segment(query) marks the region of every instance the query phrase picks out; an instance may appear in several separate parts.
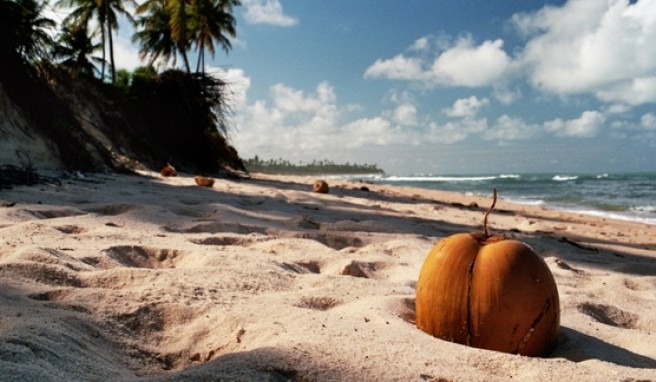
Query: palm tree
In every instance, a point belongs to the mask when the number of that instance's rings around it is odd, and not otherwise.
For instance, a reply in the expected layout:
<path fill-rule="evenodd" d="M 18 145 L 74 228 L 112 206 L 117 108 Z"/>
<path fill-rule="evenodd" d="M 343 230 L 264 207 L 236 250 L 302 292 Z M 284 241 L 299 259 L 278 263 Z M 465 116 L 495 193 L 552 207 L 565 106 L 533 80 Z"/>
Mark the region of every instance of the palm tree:
<path fill-rule="evenodd" d="M 172 61 L 175 66 L 176 60 L 176 52 L 177 48 L 171 33 L 170 22 L 170 13 L 166 7 L 166 0 L 148 0 L 137 7 L 137 14 L 145 14 L 136 20 L 136 24 L 138 28 L 137 32 L 132 37 L 133 42 L 139 42 L 140 46 L 139 54 L 142 59 L 149 58 L 148 66 L 152 66 L 156 60 L 161 59 L 166 63 Z"/>
<path fill-rule="evenodd" d="M 175 41 L 177 48 L 183 59 L 187 73 L 191 73 L 187 52 L 189 48 L 191 39 L 189 25 L 189 10 L 188 3 L 192 0 L 166 0 L 167 8 L 169 10 L 171 18 L 170 19 L 171 34 L 173 41 Z"/>
<path fill-rule="evenodd" d="M 187 73 L 190 73 L 190 67 L 187 55 L 187 51 L 190 43 L 187 13 L 190 9 L 187 5 L 188 0 L 147 0 L 137 8 L 137 14 L 143 14 L 136 23 L 144 28 L 133 35 L 133 40 L 140 42 L 140 53 L 142 57 L 149 56 L 151 64 L 156 59 L 161 57 L 167 62 L 171 60 L 175 66 L 177 54 L 182 57 Z"/>
<path fill-rule="evenodd" d="M 194 14 L 193 21 L 194 41 L 198 49 L 198 58 L 196 72 L 202 71 L 204 74 L 205 60 L 205 48 L 214 56 L 215 53 L 214 42 L 215 40 L 227 54 L 232 46 L 226 34 L 233 38 L 236 37 L 236 22 L 232 13 L 233 7 L 241 5 L 240 0 L 194 0 Z"/>
<path fill-rule="evenodd" d="M 118 14 L 125 16 L 130 22 L 134 22 L 133 18 L 126 8 L 124 4 L 136 6 L 135 0 L 59 0 L 57 6 L 64 7 L 73 8 L 72 13 L 63 21 L 67 24 L 80 25 L 84 25 L 88 28 L 90 21 L 95 17 L 98 23 L 101 35 L 103 51 L 103 63 L 105 60 L 105 56 L 107 49 L 109 51 L 111 75 L 112 82 L 116 81 L 116 71 L 113 48 L 113 40 L 112 31 L 118 29 Z M 100 73 L 104 78 L 104 62 Z"/>
<path fill-rule="evenodd" d="M 2 50 L 12 51 L 25 60 L 31 63 L 35 63 L 40 60 L 48 58 L 48 51 L 54 44 L 53 40 L 48 32 L 48 29 L 53 29 L 56 25 L 54 21 L 42 16 L 43 10 L 47 4 L 47 0 L 42 1 L 34 0 L 3 0 L 0 4 L 0 23 L 2 25 L 0 41 L 3 45 Z"/>
<path fill-rule="evenodd" d="M 0 0 L 0 52 L 4 58 L 4 56 L 10 54 L 15 54 L 17 49 L 18 35 L 17 37 L 18 25 L 20 25 L 21 14 L 21 10 L 18 4 L 13 0 Z"/>
<path fill-rule="evenodd" d="M 240 5 L 240 0 L 147 0 L 137 8 L 137 13 L 143 15 L 137 20 L 137 25 L 143 28 L 133 35 L 133 41 L 140 41 L 140 53 L 142 57 L 150 57 L 150 63 L 161 57 L 167 62 L 172 59 L 174 65 L 178 54 L 182 57 L 187 73 L 191 73 L 187 52 L 195 44 L 199 50 L 199 56 L 197 66 L 197 71 L 204 66 L 204 55 L 205 49 L 215 54 L 214 44 L 215 40 L 226 52 L 232 47 L 226 34 L 233 37 L 236 35 L 235 20 L 231 13 L 234 6 Z"/>
<path fill-rule="evenodd" d="M 103 64 L 103 59 L 92 54 L 101 49 L 102 44 L 94 44 L 93 39 L 94 35 L 88 33 L 85 25 L 63 25 L 58 45 L 53 50 L 53 58 L 61 60 L 60 64 L 75 73 L 92 76 L 97 69 L 93 63 Z"/>

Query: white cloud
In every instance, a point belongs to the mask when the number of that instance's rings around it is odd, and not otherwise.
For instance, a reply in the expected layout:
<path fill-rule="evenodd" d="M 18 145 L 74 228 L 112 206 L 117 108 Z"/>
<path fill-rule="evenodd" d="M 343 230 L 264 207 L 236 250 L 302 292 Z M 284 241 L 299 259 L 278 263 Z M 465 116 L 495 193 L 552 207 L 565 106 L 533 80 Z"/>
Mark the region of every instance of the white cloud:
<path fill-rule="evenodd" d="M 459 40 L 454 47 L 443 52 L 434 62 L 431 69 L 435 80 L 439 83 L 454 86 L 475 87 L 488 86 L 493 84 L 503 77 L 511 62 L 510 58 L 503 50 L 503 40 L 487 41 L 475 47 L 471 38 L 464 38 Z"/>
<path fill-rule="evenodd" d="M 416 126 L 419 124 L 417 116 L 418 112 L 414 95 L 407 91 L 403 91 L 391 90 L 386 96 L 386 101 L 391 103 L 395 106 L 393 110 L 388 110 L 383 112 L 384 117 L 392 120 L 402 126 Z"/>
<path fill-rule="evenodd" d="M 544 127 L 546 131 L 562 137 L 571 137 L 588 138 L 596 136 L 605 121 L 605 117 L 599 111 L 584 111 L 579 118 L 569 120 L 555 119 L 544 123 Z"/>
<path fill-rule="evenodd" d="M 521 55 L 522 62 L 528 70 L 530 83 L 537 88 L 558 94 L 592 94 L 607 102 L 624 102 L 635 105 L 656 101 L 656 4 L 653 0 L 642 0 L 632 3 L 627 0 L 594 1 L 584 0 L 570 0 L 561 7 L 546 7 L 536 13 L 513 15 L 513 22 L 521 32 L 530 37 Z"/>
<path fill-rule="evenodd" d="M 656 114 L 652 113 L 647 113 L 642 116 L 640 120 L 640 124 L 643 129 L 648 130 L 652 130 L 656 131 Z"/>
<path fill-rule="evenodd" d="M 417 81 L 435 86 L 468 87 L 493 87 L 495 97 L 504 104 L 510 104 L 523 95 L 518 90 L 524 81 L 536 89 L 559 96 L 590 95 L 605 103 L 623 105 L 630 107 L 656 102 L 656 0 L 609 0 L 605 1 L 570 0 L 561 6 L 546 6 L 536 12 L 515 14 L 511 19 L 518 32 L 527 39 L 525 45 L 517 47 L 512 58 L 504 49 L 504 41 L 492 39 L 476 44 L 470 35 L 450 43 L 443 37 L 424 36 L 414 41 L 406 53 L 397 55 L 389 59 L 377 59 L 365 72 L 365 78 L 383 78 L 397 80 Z"/>
<path fill-rule="evenodd" d="M 540 131 L 540 126 L 531 124 L 528 124 L 520 118 L 512 117 L 507 115 L 503 115 L 498 118 L 495 125 L 485 131 L 484 139 L 489 140 L 493 140 L 504 141 L 529 139 L 535 137 Z"/>
<path fill-rule="evenodd" d="M 339 105 L 333 88 L 326 82 L 321 82 L 312 93 L 307 93 L 283 84 L 278 84 L 271 87 L 271 96 L 272 100 L 270 104 L 263 100 L 258 100 L 242 109 L 237 120 L 239 134 L 234 137 L 234 144 L 242 156 L 248 157 L 254 155 L 279 157 L 282 152 L 287 160 L 331 159 L 338 160 L 347 156 L 351 150 L 370 145 L 383 145 L 402 142 L 407 138 L 399 126 L 393 126 L 391 121 L 384 117 L 361 118 L 349 122 L 346 117 L 354 110 L 360 110 L 355 105 Z"/>
<path fill-rule="evenodd" d="M 401 132 L 399 128 L 394 128 L 388 120 L 380 117 L 373 118 L 365 118 L 354 121 L 345 125 L 342 131 L 344 135 L 348 137 L 345 143 L 347 148 L 352 149 L 371 144 L 377 145 L 398 144 L 402 144 L 407 137 Z"/>
<path fill-rule="evenodd" d="M 610 84 L 597 92 L 596 93 L 598 98 L 606 102 L 623 102 L 634 106 L 643 104 L 656 102 L 656 76 L 651 77 L 627 79 L 614 84 Z"/>
<path fill-rule="evenodd" d="M 393 120 L 399 124 L 405 126 L 414 126 L 418 124 L 417 117 L 417 110 L 416 106 L 410 103 L 403 103 L 396 107 L 393 113 Z"/>
<path fill-rule="evenodd" d="M 140 60 L 137 45 L 132 44 L 130 40 L 120 35 L 114 38 L 114 56 L 117 69 L 125 69 L 129 71 L 132 71 L 138 67 L 145 64 Z"/>
<path fill-rule="evenodd" d="M 421 37 L 414 42 L 410 49 L 412 50 L 416 50 L 420 51 L 427 50 L 429 47 L 429 41 L 428 37 Z"/>
<path fill-rule="evenodd" d="M 305 96 L 303 91 L 294 89 L 283 84 L 276 84 L 271 87 L 271 91 L 275 104 L 276 108 L 287 113 L 304 112 L 316 112 L 324 105 L 324 101 L 333 102 L 335 97 L 332 89 L 325 82 L 318 86 L 316 95 Z"/>
<path fill-rule="evenodd" d="M 485 118 L 480 119 L 464 118 L 463 119 L 442 124 L 435 122 L 429 123 L 423 136 L 429 143 L 434 143 L 451 144 L 466 140 L 468 138 L 473 135 L 480 136 L 488 129 L 488 124 Z"/>
<path fill-rule="evenodd" d="M 208 74 L 213 75 L 229 84 L 231 94 L 232 108 L 237 111 L 242 109 L 246 106 L 247 98 L 247 93 L 251 84 L 251 80 L 242 69 L 234 68 L 225 69 L 218 67 L 213 67 L 207 66 L 205 70 Z"/>
<path fill-rule="evenodd" d="M 389 60 L 383 60 L 379 59 L 365 71 L 364 77 L 385 78 L 395 80 L 419 80 L 426 79 L 422 66 L 422 60 L 418 58 L 406 57 L 400 54 Z"/>
<path fill-rule="evenodd" d="M 487 98 L 479 99 L 475 96 L 470 97 L 456 100 L 451 108 L 445 109 L 443 111 L 445 114 L 451 117 L 472 117 L 477 114 L 479 109 L 490 104 Z"/>
<path fill-rule="evenodd" d="M 390 59 L 378 59 L 365 71 L 364 78 L 385 78 L 395 80 L 426 81 L 436 85 L 473 87 L 488 86 L 493 84 L 502 78 L 511 64 L 511 60 L 502 48 L 503 40 L 487 41 L 476 47 L 471 37 L 459 39 L 454 46 L 448 47 L 431 62 L 425 62 L 425 58 L 415 57 L 410 57 L 400 54 Z M 429 41 L 426 36 L 415 41 L 409 50 L 426 50 L 429 46 Z"/>
<path fill-rule="evenodd" d="M 264 24 L 276 26 L 287 27 L 296 25 L 299 21 L 295 18 L 287 15 L 285 15 L 281 4 L 279 0 L 243 0 L 242 3 L 246 9 L 244 15 L 246 22 L 253 24 Z"/>

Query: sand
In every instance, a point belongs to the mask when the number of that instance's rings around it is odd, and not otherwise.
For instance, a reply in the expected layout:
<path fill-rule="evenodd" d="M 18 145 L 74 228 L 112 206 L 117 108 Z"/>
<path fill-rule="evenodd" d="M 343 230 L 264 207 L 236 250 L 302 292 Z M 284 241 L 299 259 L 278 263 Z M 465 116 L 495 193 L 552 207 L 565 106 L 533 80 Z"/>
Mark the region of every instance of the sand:
<path fill-rule="evenodd" d="M 193 173 L 163 179 L 158 173 L 142 172 L 140 176 L 99 174 L 71 177 L 56 183 L 0 190 L 0 380 L 28 381 L 161 381 L 165 380 L 298 381 L 656 381 L 656 226 L 574 214 L 500 201 L 490 220 L 490 229 L 528 243 L 546 261 L 558 285 L 561 305 L 561 332 L 556 350 L 546 358 L 532 358 L 467 347 L 433 338 L 414 327 L 414 297 L 418 273 L 429 251 L 439 240 L 454 233 L 479 230 L 490 199 L 436 191 L 329 180 L 329 194 L 311 193 L 315 177 L 254 176 L 245 180 L 217 179 L 212 188 L 196 186 Z"/>

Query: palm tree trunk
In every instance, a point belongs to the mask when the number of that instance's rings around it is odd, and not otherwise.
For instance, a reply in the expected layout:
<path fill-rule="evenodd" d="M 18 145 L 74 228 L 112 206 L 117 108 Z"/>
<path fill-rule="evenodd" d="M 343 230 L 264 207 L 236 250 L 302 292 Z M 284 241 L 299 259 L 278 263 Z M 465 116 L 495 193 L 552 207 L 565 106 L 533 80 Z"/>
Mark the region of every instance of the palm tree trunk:
<path fill-rule="evenodd" d="M 186 51 L 181 49 L 181 51 L 185 65 L 186 70 L 188 74 L 191 74 L 191 71 L 189 62 Z"/>
<path fill-rule="evenodd" d="M 116 71 L 114 58 L 113 49 L 113 42 L 111 26 L 109 24 L 109 20 L 108 23 L 107 27 L 108 31 L 108 35 L 109 49 L 111 68 L 111 75 L 112 83 L 115 83 L 116 79 Z"/>
<path fill-rule="evenodd" d="M 199 53 L 197 63 L 196 71 L 197 73 L 202 71 L 204 74 L 204 46 L 201 45 L 199 48 Z"/>
<path fill-rule="evenodd" d="M 102 49 L 102 53 L 101 74 L 101 81 L 104 81 L 105 72 L 106 54 L 106 47 L 105 30 L 105 26 L 101 24 L 101 28 Z"/>

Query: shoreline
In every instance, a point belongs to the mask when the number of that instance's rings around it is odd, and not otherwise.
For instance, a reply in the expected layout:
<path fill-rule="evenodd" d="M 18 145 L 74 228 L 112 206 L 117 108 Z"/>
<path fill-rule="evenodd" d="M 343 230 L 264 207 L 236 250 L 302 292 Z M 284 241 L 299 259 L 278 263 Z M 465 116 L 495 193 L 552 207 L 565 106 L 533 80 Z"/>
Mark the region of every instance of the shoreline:
<path fill-rule="evenodd" d="M 656 173 L 635 173 L 575 174 L 568 176 L 559 175 L 555 173 L 523 174 L 515 174 L 460 175 L 444 176 L 390 176 L 376 179 L 370 178 L 374 182 L 393 186 L 406 185 L 429 189 L 435 189 L 484 196 L 488 194 L 488 190 L 480 188 L 482 184 L 489 186 L 489 190 L 496 187 L 500 193 L 500 199 L 523 205 L 537 205 L 560 211 L 593 215 L 598 217 L 632 221 L 656 225 L 656 217 L 652 211 L 656 208 L 653 194 L 644 204 L 637 203 L 626 204 L 628 200 L 634 200 L 630 195 L 611 195 L 607 193 L 591 198 L 581 198 L 576 190 L 562 188 L 571 181 L 578 182 L 582 179 L 588 192 L 596 192 L 591 188 L 590 180 L 602 181 L 607 182 L 597 187 L 616 187 L 617 184 L 607 184 L 608 180 L 628 176 L 647 177 L 652 183 Z M 553 193 L 546 194 L 536 189 L 543 182 L 545 187 L 554 187 Z M 612 201 L 618 197 L 623 201 L 619 205 Z M 562 198 L 570 198 L 581 199 L 577 201 L 567 201 Z M 632 179 L 626 179 L 631 185 Z M 468 185 L 461 188 L 457 185 Z M 647 187 L 643 183 L 640 187 Z"/>
<path fill-rule="evenodd" d="M 558 345 L 548 358 L 529 358 L 471 348 L 432 338 L 414 327 L 414 294 L 418 273 L 429 251 L 441 238 L 459 232 L 479 231 L 491 198 L 435 190 L 329 179 L 329 194 L 311 193 L 313 181 L 321 177 L 253 174 L 250 180 L 217 179 L 213 188 L 196 187 L 192 173 L 164 179 L 154 172 L 141 172 L 142 176 L 103 174 L 62 180 L 61 185 L 22 186 L 0 191 L 0 310 L 0 378 L 52 380 L 113 379 L 143 381 L 221 379 L 246 381 L 269 380 L 418 380 L 474 381 L 651 380 L 656 363 L 656 226 L 589 216 L 499 200 L 489 219 L 489 229 L 527 243 L 546 261 L 558 285 L 561 302 L 561 332 Z"/>

